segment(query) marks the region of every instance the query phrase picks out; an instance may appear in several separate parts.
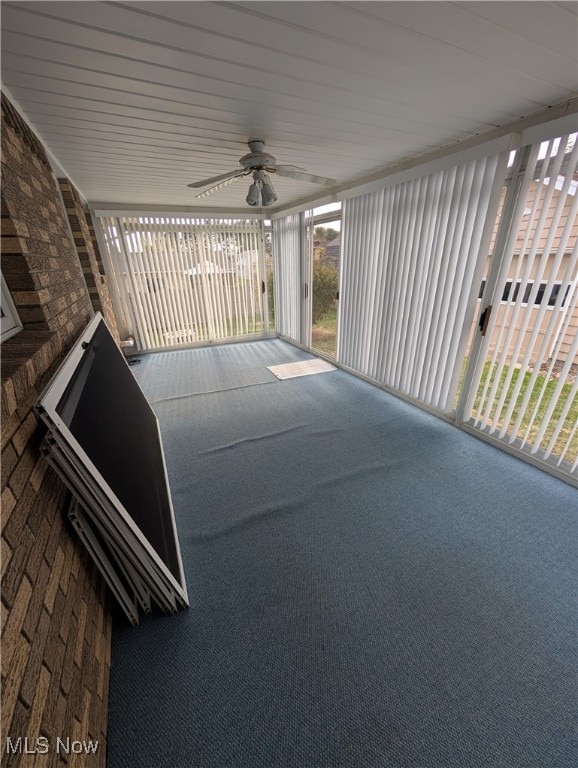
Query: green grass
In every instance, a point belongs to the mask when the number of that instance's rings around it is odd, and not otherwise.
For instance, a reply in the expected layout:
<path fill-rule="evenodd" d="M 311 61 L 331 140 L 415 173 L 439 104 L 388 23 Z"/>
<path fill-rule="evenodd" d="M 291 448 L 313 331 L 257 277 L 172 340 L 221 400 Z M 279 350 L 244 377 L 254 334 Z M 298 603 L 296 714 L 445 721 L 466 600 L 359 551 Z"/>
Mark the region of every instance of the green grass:
<path fill-rule="evenodd" d="M 313 324 L 312 331 L 312 347 L 316 350 L 324 353 L 333 357 L 336 355 L 336 339 L 337 309 L 333 308 L 319 319 L 317 323 Z"/>
<path fill-rule="evenodd" d="M 551 403 L 558 381 L 554 379 L 548 379 L 542 375 L 537 375 L 530 393 L 528 403 L 522 416 L 520 426 L 515 437 L 524 439 L 535 408 L 543 391 L 542 397 L 538 407 L 537 413 L 526 440 L 530 445 L 534 445 L 539 431 L 543 425 L 547 410 Z M 543 449 L 547 447 L 554 432 L 562 412 L 571 394 L 572 383 L 566 382 L 562 387 L 544 435 L 540 444 Z M 556 456 L 560 455 L 578 418 L 578 396 L 574 396 L 554 447 L 552 454 Z M 485 386 L 488 381 L 488 394 L 495 381 L 497 368 L 488 361 L 484 367 L 473 408 L 472 417 L 478 418 L 481 398 Z M 531 384 L 532 372 L 525 372 L 509 421 L 511 429 L 520 415 L 524 398 Z M 514 395 L 514 390 L 521 374 L 520 369 L 514 369 L 505 394 L 504 403 L 496 422 L 498 428 L 502 427 L 505 415 Z M 509 369 L 506 365 L 501 372 L 496 390 L 495 401 L 499 400 L 504 391 Z M 565 454 L 565 459 L 570 462 L 574 461 L 578 454 L 578 438 L 575 438 Z M 486 418 L 486 424 L 496 417 L 496 408 L 494 404 Z"/>

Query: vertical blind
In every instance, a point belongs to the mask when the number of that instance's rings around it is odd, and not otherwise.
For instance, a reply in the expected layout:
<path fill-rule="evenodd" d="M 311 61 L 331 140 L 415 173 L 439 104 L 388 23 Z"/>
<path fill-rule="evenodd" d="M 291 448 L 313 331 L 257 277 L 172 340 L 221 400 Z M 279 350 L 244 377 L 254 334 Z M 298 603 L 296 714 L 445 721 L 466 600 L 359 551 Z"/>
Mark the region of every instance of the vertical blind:
<path fill-rule="evenodd" d="M 134 335 L 141 350 L 155 349 L 258 333 L 266 330 L 262 291 L 264 283 L 262 249 L 261 221 L 253 219 L 216 219 L 133 215 L 129 216 L 101 216 L 99 220 L 107 257 L 107 267 L 122 323 Z"/>
<path fill-rule="evenodd" d="M 300 214 L 294 214 L 273 221 L 273 233 L 275 313 L 276 329 L 279 334 L 298 342 L 301 340 L 301 259 Z"/>
<path fill-rule="evenodd" d="M 369 377 L 441 411 L 451 410 L 460 373 L 471 315 L 479 289 L 493 222 L 505 169 L 505 157 L 493 156 L 472 161 L 345 201 L 343 205 L 340 302 L 339 362 Z"/>
<path fill-rule="evenodd" d="M 520 188 L 500 263 L 493 299 L 494 310 L 487 336 L 487 348 L 478 360 L 477 380 L 481 382 L 475 395 L 470 396 L 469 410 L 477 427 L 512 443 L 560 466 L 566 461 L 575 472 L 578 460 L 576 421 L 578 381 L 578 149 L 577 133 L 534 144 L 526 152 L 525 166 L 520 173 Z"/>

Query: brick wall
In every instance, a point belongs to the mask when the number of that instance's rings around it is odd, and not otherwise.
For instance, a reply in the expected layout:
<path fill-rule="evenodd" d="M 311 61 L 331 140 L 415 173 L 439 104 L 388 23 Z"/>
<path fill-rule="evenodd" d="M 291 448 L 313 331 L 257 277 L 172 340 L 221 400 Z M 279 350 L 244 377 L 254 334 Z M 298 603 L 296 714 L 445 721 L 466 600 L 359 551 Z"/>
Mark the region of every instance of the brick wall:
<path fill-rule="evenodd" d="M 89 210 L 86 204 L 70 181 L 64 177 L 58 180 L 77 251 L 93 307 L 102 313 L 108 326 L 116 340 L 120 342 L 116 320 L 108 287 L 104 273 L 104 269 Z"/>
<path fill-rule="evenodd" d="M 31 410 L 38 395 L 93 314 L 93 301 L 101 300 L 98 309 L 106 309 L 106 291 L 94 280 L 95 293 L 90 293 L 70 229 L 61 194 L 41 144 L 3 94 L 2 99 L 2 270 L 25 329 L 2 344 L 2 473 L 1 482 L 2 504 L 1 566 L 2 572 L 2 725 L 1 760 L 3 767 L 63 764 L 54 748 L 57 737 L 101 742 L 95 756 L 69 757 L 69 765 L 104 766 L 106 761 L 106 732 L 111 633 L 111 618 L 104 583 L 63 518 L 69 494 L 38 451 L 43 432 Z M 14 744 L 19 737 L 27 737 L 32 748 L 38 737 L 50 739 L 49 753 L 35 761 L 22 752 L 6 753 L 8 735 Z"/>

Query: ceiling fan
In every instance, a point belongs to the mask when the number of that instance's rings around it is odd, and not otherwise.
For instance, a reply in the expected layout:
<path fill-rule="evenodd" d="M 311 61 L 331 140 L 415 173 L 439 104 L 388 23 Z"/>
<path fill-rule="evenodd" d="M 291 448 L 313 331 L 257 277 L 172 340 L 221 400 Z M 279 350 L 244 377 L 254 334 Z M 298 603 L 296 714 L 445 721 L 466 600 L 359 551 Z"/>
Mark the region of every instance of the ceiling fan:
<path fill-rule="evenodd" d="M 268 172 L 279 176 L 322 185 L 329 186 L 336 184 L 337 180 L 312 174 L 301 168 L 290 165 L 276 165 L 276 158 L 264 151 L 265 142 L 260 139 L 248 141 L 248 146 L 251 151 L 239 159 L 240 168 L 218 176 L 188 184 L 188 187 L 195 188 L 209 187 L 195 197 L 202 198 L 228 185 L 237 179 L 252 174 L 253 182 L 250 186 L 246 199 L 247 205 L 256 206 L 260 203 L 267 208 L 278 200 L 270 180 Z"/>

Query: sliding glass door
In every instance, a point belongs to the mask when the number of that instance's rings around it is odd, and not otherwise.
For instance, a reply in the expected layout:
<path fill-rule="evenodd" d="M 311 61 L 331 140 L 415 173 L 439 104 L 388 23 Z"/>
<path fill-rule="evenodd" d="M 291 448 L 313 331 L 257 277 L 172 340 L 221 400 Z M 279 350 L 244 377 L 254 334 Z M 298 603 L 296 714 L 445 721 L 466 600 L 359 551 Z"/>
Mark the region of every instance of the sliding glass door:
<path fill-rule="evenodd" d="M 137 339 L 138 348 L 143 351 L 266 333 L 268 329 L 268 313 L 262 221 L 255 219 L 227 219 L 137 215 L 123 216 L 102 216 L 98 219 L 101 229 L 104 256 L 122 327 Z"/>
<path fill-rule="evenodd" d="M 487 252 L 506 168 L 507 155 L 501 154 L 469 161 L 345 201 L 343 214 L 340 328 L 337 361 L 408 397 L 449 416 L 453 415 L 471 318 L 482 277 L 483 261 L 479 255 Z"/>
<path fill-rule="evenodd" d="M 312 262 L 311 289 L 311 348 L 335 359 L 337 347 L 338 298 L 340 259 L 340 218 L 319 222 L 314 218 L 310 228 L 310 250 Z"/>
<path fill-rule="evenodd" d="M 466 424 L 492 437 L 556 467 L 564 474 L 576 472 L 578 457 L 578 177 L 577 169 L 578 147 L 575 133 L 528 146 L 518 152 L 498 216 L 500 221 L 492 246 L 493 253 L 488 272 L 480 288 L 480 326 L 474 335 L 470 360 L 458 413 Z"/>

